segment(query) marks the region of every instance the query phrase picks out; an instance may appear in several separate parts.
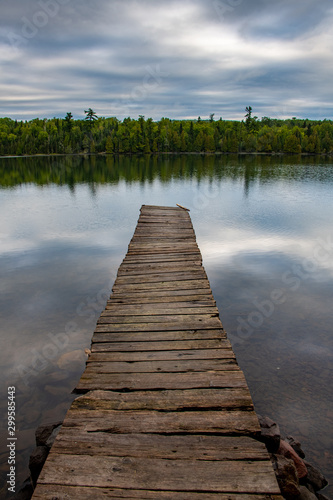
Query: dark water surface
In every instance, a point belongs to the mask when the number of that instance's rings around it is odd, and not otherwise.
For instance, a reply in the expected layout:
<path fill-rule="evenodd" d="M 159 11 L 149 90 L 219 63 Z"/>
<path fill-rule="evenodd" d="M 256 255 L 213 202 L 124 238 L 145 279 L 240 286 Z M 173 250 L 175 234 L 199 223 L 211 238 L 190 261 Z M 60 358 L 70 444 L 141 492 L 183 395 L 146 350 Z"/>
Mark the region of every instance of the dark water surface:
<path fill-rule="evenodd" d="M 333 318 L 332 307 L 333 285 L 333 161 L 320 158 L 183 155 L 174 156 L 129 158 L 93 157 L 22 158 L 0 159 L 0 313 L 1 321 L 0 358 L 1 376 L 0 380 L 1 406 L 0 464 L 1 486 L 6 483 L 8 470 L 7 425 L 7 386 L 16 386 L 16 420 L 18 428 L 16 450 L 17 484 L 28 475 L 28 457 L 34 446 L 34 431 L 42 422 L 62 420 L 73 398 L 71 392 L 85 367 L 84 349 L 89 347 L 96 321 L 105 303 L 135 227 L 141 204 L 174 205 L 178 203 L 188 207 L 223 324 L 232 342 L 238 361 L 246 376 L 257 412 L 269 416 L 279 422 L 282 430 L 301 440 L 308 460 L 321 468 L 333 485 L 333 409 L 332 400 Z"/>

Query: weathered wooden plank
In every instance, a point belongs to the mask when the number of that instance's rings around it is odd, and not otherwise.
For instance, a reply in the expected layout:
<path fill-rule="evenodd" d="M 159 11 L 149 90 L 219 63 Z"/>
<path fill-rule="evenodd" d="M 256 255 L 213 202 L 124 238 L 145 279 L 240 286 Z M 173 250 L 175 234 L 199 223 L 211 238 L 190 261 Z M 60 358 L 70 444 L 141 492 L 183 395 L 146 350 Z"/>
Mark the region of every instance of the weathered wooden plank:
<path fill-rule="evenodd" d="M 219 312 L 215 305 L 213 305 L 211 300 L 206 301 L 195 301 L 181 302 L 163 303 L 163 307 L 160 303 L 155 303 L 151 304 L 149 303 L 137 305 L 127 304 L 121 304 L 108 301 L 105 309 L 111 312 L 115 312 L 119 315 L 124 314 L 133 315 L 162 314 L 182 314 L 188 312 L 191 314 L 200 314 L 205 312 L 210 313 Z"/>
<path fill-rule="evenodd" d="M 159 207 L 153 208 L 155 207 L 150 207 L 145 210 L 141 210 L 140 213 L 140 219 L 143 217 L 158 217 L 165 218 L 168 220 L 172 220 L 176 219 L 181 220 L 190 220 L 190 217 L 188 213 L 181 212 L 176 210 L 166 210 L 162 209 Z"/>
<path fill-rule="evenodd" d="M 211 321 L 217 328 L 221 328 L 221 323 L 218 316 L 218 312 L 207 313 L 203 312 L 196 314 L 187 313 L 178 314 L 172 313 L 160 315 L 155 314 L 141 315 L 116 315 L 113 311 L 105 310 L 101 313 L 99 323 L 125 324 L 128 323 L 130 324 L 135 323 L 173 323 L 177 322 L 181 324 L 188 323 L 192 320 L 195 322 L 201 322 L 204 324 Z"/>
<path fill-rule="evenodd" d="M 173 331 L 177 331 L 193 329 L 221 329 L 221 321 L 217 318 L 213 318 L 205 320 L 196 319 L 198 316 L 193 317 L 192 321 L 178 321 L 176 320 L 164 321 L 160 323 L 152 321 L 148 323 L 140 322 L 142 323 L 127 322 L 129 323 L 113 322 L 112 316 L 104 316 L 99 318 L 95 332 L 132 332 Z M 99 328 L 104 325 L 108 325 L 107 329 L 101 329 Z"/>
<path fill-rule="evenodd" d="M 123 293 L 128 292 L 141 293 L 141 291 L 154 291 L 175 290 L 179 292 L 181 290 L 201 290 L 206 289 L 210 290 L 209 282 L 205 279 L 186 279 L 188 280 L 163 281 L 148 283 L 124 284 L 123 282 L 121 285 L 116 283 L 113 285 L 112 289 L 115 293 L 119 292 Z"/>
<path fill-rule="evenodd" d="M 140 215 L 139 219 L 140 223 L 142 219 L 149 219 L 147 218 L 155 219 L 153 218 L 158 217 L 160 216 L 152 215 L 154 211 L 155 210 L 150 209 L 148 210 L 143 211 L 141 212 L 140 210 Z M 182 220 L 191 222 L 190 215 L 188 214 L 180 214 L 178 215 L 183 215 Z M 165 221 L 171 222 L 175 220 L 175 218 L 173 215 L 168 217 L 161 216 L 161 218 L 165 218 L 167 220 Z M 169 215 L 171 214 L 173 213 L 169 213 Z M 164 214 L 167 215 L 167 213 Z"/>
<path fill-rule="evenodd" d="M 154 242 L 130 243 L 128 247 L 128 255 L 134 255 L 135 253 L 139 255 L 143 254 L 147 256 L 151 254 L 174 254 L 177 248 L 178 253 L 185 254 L 191 254 L 199 250 L 197 244 L 187 241 L 173 241 L 159 242 L 155 240 L 155 245 Z"/>
<path fill-rule="evenodd" d="M 183 210 L 178 207 L 165 207 L 157 206 L 145 205 L 141 207 L 140 212 L 141 215 L 151 216 L 157 213 L 163 216 L 165 216 L 169 218 L 176 217 L 178 216 L 186 219 L 190 219 L 189 213 Z"/>
<path fill-rule="evenodd" d="M 159 253 L 164 253 L 162 254 L 168 253 L 173 254 L 175 245 L 171 244 L 166 246 L 166 244 L 153 247 L 153 248 L 149 245 L 142 245 L 136 244 L 131 246 L 131 243 L 128 248 L 128 255 L 138 256 L 143 255 L 149 256 L 150 253 L 155 255 Z M 194 246 L 190 246 L 187 244 L 183 244 L 180 252 L 184 253 L 188 252 L 189 254 L 192 253 L 195 248 Z M 180 243 L 176 244 L 179 248 Z"/>
<path fill-rule="evenodd" d="M 159 225 L 150 223 L 143 223 L 139 220 L 136 227 L 134 235 L 141 231 L 152 230 L 158 232 L 162 234 L 166 234 L 170 232 L 179 232 L 182 228 L 188 232 L 193 236 L 195 233 L 190 221 L 185 219 L 180 219 L 178 224 L 174 224 L 171 226 L 167 226 L 162 223 Z"/>
<path fill-rule="evenodd" d="M 169 302 L 182 300 L 186 301 L 193 300 L 213 300 L 213 296 L 210 288 L 198 288 L 182 290 L 172 289 L 160 290 L 156 289 L 152 290 L 141 290 L 140 292 L 136 292 L 134 288 L 125 291 L 120 288 L 110 296 L 110 301 L 114 301 L 120 298 L 124 300 L 143 299 L 149 299 L 153 304 L 155 299 L 162 299 L 163 302 Z"/>
<path fill-rule="evenodd" d="M 184 435 L 167 436 L 156 434 L 120 434 L 94 433 L 94 436 L 79 429 L 65 428 L 55 443 L 52 452 L 59 454 L 71 454 L 75 447 L 77 455 L 111 456 L 124 457 L 171 459 L 177 460 L 182 459 L 190 460 L 195 456 L 197 460 L 221 460 L 249 460 L 253 461 L 264 460 L 268 457 L 265 445 L 250 437 L 242 436 L 232 437 L 228 436 Z"/>
<path fill-rule="evenodd" d="M 160 317 L 169 315 L 172 316 L 186 316 L 190 315 L 192 317 L 197 315 L 201 317 L 202 316 L 218 317 L 219 313 L 218 308 L 207 301 L 201 305 L 199 302 L 193 303 L 188 302 L 184 304 L 180 302 L 168 304 L 163 302 L 163 306 L 159 303 L 135 305 L 131 304 L 113 304 L 108 302 L 105 309 L 102 313 L 104 315 L 115 316 L 160 316 Z"/>
<path fill-rule="evenodd" d="M 62 500 L 78 498 L 81 500 L 95 500 L 101 498 L 111 498 L 117 500 L 123 499 L 132 500 L 162 500 L 247 500 L 284 500 L 281 495 L 262 494 L 226 493 L 202 493 L 192 492 L 170 491 L 137 490 L 131 489 L 120 489 L 111 487 L 101 488 L 90 486 L 83 487 L 79 486 L 39 484 L 34 493 L 34 499 L 41 500 L 54 500 L 56 497 Z"/>
<path fill-rule="evenodd" d="M 154 238 L 156 243 L 158 237 L 158 242 L 163 242 L 168 239 L 181 240 L 185 239 L 194 244 L 195 233 L 194 233 L 193 229 L 189 229 L 186 227 L 174 226 L 173 228 L 159 229 L 158 224 L 154 227 L 148 226 L 147 224 L 137 228 L 131 240 L 132 244 L 136 239 L 142 239 L 146 238 L 150 239 Z"/>
<path fill-rule="evenodd" d="M 94 390 L 74 400 L 72 408 L 84 409 L 92 411 L 96 409 L 101 410 L 160 410 L 176 411 L 188 409 L 213 409 L 217 410 L 228 409 L 244 409 L 247 411 L 253 409 L 253 404 L 249 392 L 246 388 L 242 388 L 204 389 L 151 391 L 116 392 L 112 391 Z"/>
<path fill-rule="evenodd" d="M 42 471 L 39 480 L 41 484 L 57 483 L 60 475 L 63 484 L 81 486 L 94 484 L 99 487 L 137 488 L 142 489 L 169 490 L 205 492 L 238 492 L 267 493 L 278 494 L 279 491 L 271 464 L 263 461 L 220 461 L 170 460 L 142 458 L 82 456 L 51 453 L 48 460 L 50 465 L 47 470 Z"/>
<path fill-rule="evenodd" d="M 177 206 L 171 206 L 173 207 L 167 206 L 153 205 L 149 205 L 143 204 L 139 212 L 143 213 L 147 210 L 150 214 L 151 213 L 155 210 L 157 210 L 171 213 L 176 211 L 179 213 L 189 216 L 187 211 L 185 211 L 179 207 Z"/>
<path fill-rule="evenodd" d="M 158 230 L 156 231 L 162 231 L 163 229 L 170 230 L 177 230 L 183 227 L 194 232 L 193 225 L 191 228 L 191 221 L 189 218 L 179 217 L 175 218 L 175 217 L 170 218 L 165 216 L 156 214 L 157 215 L 145 216 L 140 217 L 134 235 L 138 229 L 144 229 L 145 227 Z M 156 221 L 160 221 L 159 224 L 156 224 Z"/>
<path fill-rule="evenodd" d="M 141 221 L 141 219 L 146 218 L 156 218 L 154 217 L 166 218 L 167 221 L 172 221 L 179 218 L 175 217 L 175 215 L 177 215 L 181 216 L 183 220 L 190 220 L 190 218 L 189 214 L 184 214 L 172 212 L 167 213 L 166 211 L 156 210 L 150 208 L 150 209 L 145 210 L 141 211 L 140 209 L 140 216 L 139 220 Z M 155 215 L 156 212 L 159 212 L 159 214 Z"/>
<path fill-rule="evenodd" d="M 135 255 L 131 255 L 132 259 L 127 258 L 124 260 L 119 268 L 119 271 L 126 268 L 146 267 L 153 266 L 151 267 L 158 266 L 161 268 L 172 267 L 184 267 L 190 264 L 194 268 L 200 268 L 202 265 L 200 258 L 195 258 L 192 253 L 187 256 L 180 253 L 178 258 L 171 254 L 169 259 L 161 257 L 162 254 L 156 253 L 154 254 L 145 255 L 143 254 Z"/>
<path fill-rule="evenodd" d="M 147 224 L 153 225 L 153 221 L 156 219 L 163 219 L 164 224 L 160 224 L 161 229 L 165 228 L 167 229 L 173 223 L 176 225 L 185 225 L 189 227 L 193 230 L 193 225 L 192 227 L 191 219 L 188 217 L 183 218 L 185 217 L 178 218 L 161 216 L 157 215 L 151 215 L 141 214 L 138 221 L 137 226 L 144 226 L 146 221 Z"/>
<path fill-rule="evenodd" d="M 92 341 L 93 343 L 98 342 L 137 342 L 150 341 L 148 342 L 157 341 L 177 341 L 180 337 L 182 341 L 186 340 L 225 339 L 227 334 L 222 329 L 210 330 L 193 330 L 177 331 L 169 330 L 171 331 L 127 332 L 101 332 L 96 328 Z"/>
<path fill-rule="evenodd" d="M 177 241 L 160 242 L 156 239 L 154 245 L 153 242 L 139 243 L 130 243 L 128 247 L 128 254 L 131 255 L 131 253 L 140 251 L 146 255 L 158 253 L 167 253 L 174 254 L 176 250 L 178 253 L 185 254 L 191 254 L 199 251 L 197 244 L 192 242 L 184 241 Z"/>
<path fill-rule="evenodd" d="M 195 235 L 194 230 L 182 227 L 175 227 L 171 229 L 164 228 L 158 229 L 158 227 L 152 228 L 146 225 L 143 227 L 137 227 L 134 235 L 131 241 L 136 238 L 146 238 L 144 237 L 150 238 L 157 237 L 162 240 L 170 238 L 179 239 L 183 239 L 184 238 L 192 240 Z"/>
<path fill-rule="evenodd" d="M 178 217 L 168 217 L 164 215 L 160 214 L 152 214 L 150 215 L 146 214 L 142 214 L 140 217 L 138 222 L 143 225 L 146 223 L 153 225 L 153 224 L 165 227 L 177 227 L 183 225 L 187 225 L 191 223 L 190 218 Z"/>
<path fill-rule="evenodd" d="M 195 235 L 193 227 L 190 220 L 181 219 L 178 224 L 168 225 L 162 224 L 164 223 L 159 224 L 149 223 L 142 223 L 139 218 L 134 235 L 141 231 L 151 230 L 163 234 L 167 234 L 170 232 L 178 232 L 183 229 L 193 236 Z"/>
<path fill-rule="evenodd" d="M 193 280 L 206 279 L 206 273 L 201 269 L 185 272 L 163 273 L 150 273 L 139 275 L 120 275 L 116 278 L 114 286 L 118 286 L 124 284 L 139 284 L 146 283 L 163 282 L 172 281 L 189 280 Z"/>
<path fill-rule="evenodd" d="M 146 226 L 151 228 L 155 227 L 158 230 L 162 226 L 163 228 L 170 229 L 182 227 L 187 228 L 193 228 L 192 224 L 191 224 L 190 220 L 182 218 L 172 218 L 172 219 L 156 215 L 157 216 L 146 216 L 142 215 L 137 223 L 142 227 Z"/>
<path fill-rule="evenodd" d="M 158 243 L 163 243 L 167 240 L 178 241 L 184 243 L 183 239 L 190 243 L 194 245 L 194 232 L 184 229 L 179 228 L 178 230 L 174 229 L 173 231 L 160 231 L 162 232 L 143 230 L 136 230 L 131 240 L 133 244 L 136 240 L 140 242 L 146 242 L 146 239 L 151 239 L 153 244 Z"/>
<path fill-rule="evenodd" d="M 139 219 L 141 223 L 142 220 L 152 220 L 161 219 L 163 223 L 165 221 L 169 222 L 170 224 L 173 220 L 175 223 L 187 222 L 191 221 L 189 215 L 179 213 L 175 212 L 171 213 L 172 212 L 166 213 L 165 211 L 155 210 L 149 210 L 151 211 L 141 212 Z"/>
<path fill-rule="evenodd" d="M 176 245 L 178 251 L 184 251 L 187 253 L 196 249 L 198 249 L 198 245 L 191 240 L 193 239 L 189 237 L 190 241 L 185 241 L 181 238 L 170 238 L 160 239 L 152 238 L 152 241 L 148 242 L 135 237 L 131 241 L 128 248 L 130 249 L 133 248 L 133 250 L 141 248 L 148 251 L 152 253 L 155 249 L 158 250 L 168 249 L 174 252 Z M 140 240 L 135 243 L 135 239 Z"/>
<path fill-rule="evenodd" d="M 144 212 L 145 210 L 149 210 L 149 211 L 154 209 L 167 211 L 171 211 L 175 210 L 180 211 L 181 209 L 183 214 L 184 213 L 188 215 L 187 211 L 184 212 L 178 205 L 170 207 L 170 206 L 153 205 L 149 205 L 143 204 L 140 210 L 140 211 Z"/>
<path fill-rule="evenodd" d="M 148 247 L 153 248 L 168 248 L 172 249 L 176 245 L 183 244 L 187 249 L 189 245 L 194 247 L 191 236 L 184 236 L 180 235 L 176 237 L 166 237 L 146 236 L 137 236 L 139 235 L 133 237 L 128 248 L 133 250 L 138 249 L 144 249 Z"/>
<path fill-rule="evenodd" d="M 81 487 L 56 485 L 56 490 L 59 494 L 61 499 L 80 498 L 80 500 L 94 500 L 97 498 L 106 498 L 134 500 L 156 500 L 156 491 L 142 490 L 129 490 L 109 488 Z M 173 500 L 177 497 L 177 500 L 208 500 L 212 499 L 227 500 L 282 500 L 283 496 L 271 495 L 264 495 L 240 494 L 204 493 L 190 492 L 190 493 L 175 491 L 158 491 L 158 500 Z M 37 499 L 52 500 L 55 498 L 53 485 L 38 485 L 33 497 Z"/>
<path fill-rule="evenodd" d="M 201 269 L 201 265 L 200 261 L 195 262 L 191 263 L 185 263 L 182 261 L 180 262 L 176 262 L 171 265 L 169 262 L 169 265 L 160 263 L 154 265 L 150 263 L 146 264 L 124 264 L 119 268 L 117 276 L 130 275 L 138 275 L 164 273 L 186 272 L 190 272 L 197 269 L 199 270 Z"/>
<path fill-rule="evenodd" d="M 164 219 L 170 221 L 174 220 L 177 221 L 189 221 L 190 219 L 189 215 L 175 211 L 168 211 L 157 209 L 153 209 L 149 208 L 151 209 L 145 211 L 141 211 L 140 216 L 140 220 L 143 218 L 152 218 L 150 219 L 159 218 Z"/>
<path fill-rule="evenodd" d="M 176 225 L 174 224 L 170 226 L 151 223 L 140 223 L 139 221 L 136 227 L 135 234 L 139 235 L 143 233 L 147 234 L 152 233 L 163 236 L 166 235 L 179 234 L 181 233 L 190 235 L 193 237 L 196 235 L 190 222 L 183 222 Z"/>
<path fill-rule="evenodd" d="M 135 433 L 181 434 L 185 433 L 192 434 L 200 433 L 223 435 L 248 435 L 255 436 L 261 431 L 256 414 L 252 411 L 227 410 L 211 411 L 207 410 L 203 411 L 159 411 L 105 410 L 93 411 L 81 409 L 70 409 L 67 414 L 63 426 L 83 429 L 90 433 L 100 432 L 117 433 L 131 433 L 135 429 Z"/>
<path fill-rule="evenodd" d="M 131 255 L 132 259 L 128 259 L 124 260 L 119 268 L 119 271 L 126 268 L 131 269 L 147 268 L 157 266 L 155 267 L 160 269 L 167 268 L 171 268 L 173 267 L 182 268 L 186 266 L 191 266 L 195 269 L 200 268 L 202 265 L 200 258 L 194 258 L 193 254 L 188 254 L 188 258 L 186 255 L 180 254 L 179 259 L 171 254 L 169 259 L 164 259 L 160 257 L 160 253 L 146 255 L 142 254 L 136 255 Z"/>
<path fill-rule="evenodd" d="M 223 348 L 208 349 L 168 350 L 164 350 L 160 351 L 156 350 L 144 351 L 112 351 L 111 349 L 107 350 L 109 347 L 102 344 L 98 348 L 98 344 L 94 344 L 88 361 L 127 361 L 132 362 L 150 360 L 176 360 L 181 359 L 185 360 L 192 359 L 224 359 L 228 357 L 235 357 L 228 340 Z"/>
<path fill-rule="evenodd" d="M 138 373 L 134 374 L 128 373 L 97 373 L 86 369 L 76 387 L 76 391 L 83 391 L 100 389 L 107 390 L 146 390 L 185 389 L 208 388 L 212 387 L 219 388 L 226 388 L 247 387 L 243 373 L 239 371 L 193 372 L 171 373 Z"/>
<path fill-rule="evenodd" d="M 93 352 L 107 352 L 116 351 L 120 352 L 141 351 L 168 351 L 187 350 L 214 349 L 229 348 L 230 342 L 226 339 L 210 339 L 206 340 L 197 340 L 189 341 L 191 340 L 182 341 L 160 341 L 124 342 L 93 343 L 91 350 Z M 103 327 L 101 324 L 99 328 Z"/>
<path fill-rule="evenodd" d="M 178 253 L 175 248 L 174 253 L 170 252 L 166 254 L 160 253 L 153 253 L 153 252 L 136 256 L 127 254 L 122 263 L 136 263 L 157 262 L 161 263 L 172 262 L 177 262 L 186 261 L 190 260 L 191 262 L 196 261 L 202 263 L 202 258 L 198 248 L 197 250 L 190 252 L 178 251 Z"/>
<path fill-rule="evenodd" d="M 107 305 L 122 304 L 132 305 L 141 304 L 164 304 L 168 307 L 177 307 L 177 303 L 183 302 L 187 303 L 192 302 L 194 303 L 199 301 L 207 303 L 208 300 L 212 305 L 216 305 L 210 290 L 206 289 L 197 293 L 189 291 L 183 292 L 180 294 L 175 291 L 167 292 L 158 292 L 154 293 L 150 292 L 145 292 L 141 294 L 131 294 L 113 293 L 107 303 Z"/>
<path fill-rule="evenodd" d="M 215 360 L 202 360 L 199 362 L 196 360 L 190 360 L 186 361 L 182 360 L 174 361 L 153 361 L 129 363 L 130 362 L 89 362 L 86 368 L 85 372 L 89 374 L 90 372 L 97 373 L 157 373 L 180 372 L 205 372 L 214 370 L 215 371 L 238 371 L 240 370 L 235 360 L 228 358 L 227 359 Z"/>

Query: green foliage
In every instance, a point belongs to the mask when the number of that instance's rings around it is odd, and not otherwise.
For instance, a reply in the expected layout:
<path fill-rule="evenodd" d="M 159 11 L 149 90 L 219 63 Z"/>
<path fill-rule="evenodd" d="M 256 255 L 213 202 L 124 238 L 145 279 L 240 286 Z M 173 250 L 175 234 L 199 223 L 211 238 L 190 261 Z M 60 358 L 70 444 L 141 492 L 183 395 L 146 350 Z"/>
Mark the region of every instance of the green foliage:
<path fill-rule="evenodd" d="M 85 120 L 90 122 L 91 123 L 96 120 L 98 119 L 98 118 L 95 112 L 90 108 L 89 109 L 84 111 L 84 112 L 86 115 L 86 116 Z M 67 115 L 68 117 L 68 114 Z"/>
<path fill-rule="evenodd" d="M 91 108 L 85 112 L 87 116 L 81 120 L 74 120 L 71 113 L 67 113 L 66 118 L 39 119 L 18 122 L 7 118 L 0 118 L 0 155 L 70 154 L 85 153 L 104 153 L 112 155 L 123 154 L 143 154 L 171 152 L 222 153 L 263 153 L 310 154 L 333 154 L 333 124 L 332 120 L 316 121 L 296 119 L 280 120 L 264 117 L 260 120 L 252 115 L 252 107 L 247 107 L 246 121 L 214 120 L 211 114 L 209 119 L 187 120 L 171 120 L 165 117 L 155 123 L 151 118 L 146 119 L 142 115 L 137 119 L 125 118 L 122 122 L 115 117 L 107 118 L 97 117 Z"/>

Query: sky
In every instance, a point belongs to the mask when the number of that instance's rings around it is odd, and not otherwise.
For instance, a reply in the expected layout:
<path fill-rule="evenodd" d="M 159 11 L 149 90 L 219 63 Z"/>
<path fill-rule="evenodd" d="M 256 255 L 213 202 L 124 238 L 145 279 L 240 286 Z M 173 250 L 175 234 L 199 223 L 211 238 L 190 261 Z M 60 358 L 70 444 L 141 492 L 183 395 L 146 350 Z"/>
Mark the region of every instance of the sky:
<path fill-rule="evenodd" d="M 333 4 L 331 0 L 70 0 L 0 0 L 0 116 L 21 120 L 40 118 L 65 117 L 68 111 L 76 118 L 85 118 L 84 110 L 91 108 L 100 116 L 115 116 L 121 120 L 129 116 L 136 119 L 140 114 L 158 120 L 165 116 L 173 119 L 208 118 L 213 113 L 216 118 L 243 120 L 246 106 L 252 106 L 254 117 L 333 119 Z"/>

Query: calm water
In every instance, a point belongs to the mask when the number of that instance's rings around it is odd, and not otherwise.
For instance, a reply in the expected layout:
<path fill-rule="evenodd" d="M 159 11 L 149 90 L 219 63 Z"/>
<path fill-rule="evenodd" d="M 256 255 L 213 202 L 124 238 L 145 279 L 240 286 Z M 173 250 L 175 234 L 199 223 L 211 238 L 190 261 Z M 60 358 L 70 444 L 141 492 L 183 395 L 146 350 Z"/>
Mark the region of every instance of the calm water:
<path fill-rule="evenodd" d="M 135 227 L 141 204 L 174 205 L 179 203 L 189 208 L 206 269 L 224 326 L 233 344 L 240 366 L 244 370 L 257 411 L 278 421 L 283 432 L 289 433 L 302 442 L 308 460 L 319 466 L 333 484 L 332 374 L 333 340 L 332 294 L 333 290 L 333 161 L 313 158 L 205 156 L 188 155 L 132 158 L 76 157 L 0 159 L 0 305 L 1 327 L 0 364 L 1 413 L 7 415 L 7 387 L 15 385 L 17 392 L 17 482 L 28 475 L 28 457 L 34 445 L 34 431 L 39 424 L 63 418 L 73 398 L 71 392 L 85 367 L 84 349 L 89 347 L 96 320 L 102 310 Z M 6 481 L 8 452 L 6 446 L 7 432 L 4 417 L 1 421 L 0 461 L 1 485 Z"/>

